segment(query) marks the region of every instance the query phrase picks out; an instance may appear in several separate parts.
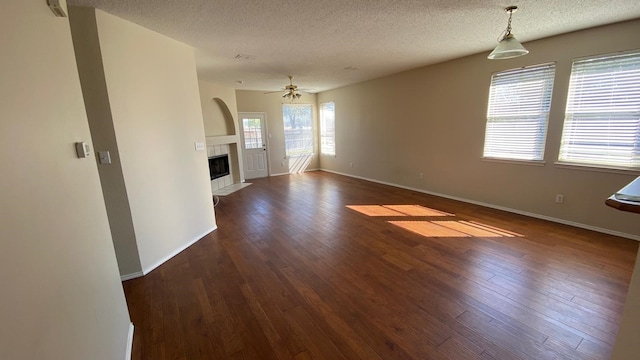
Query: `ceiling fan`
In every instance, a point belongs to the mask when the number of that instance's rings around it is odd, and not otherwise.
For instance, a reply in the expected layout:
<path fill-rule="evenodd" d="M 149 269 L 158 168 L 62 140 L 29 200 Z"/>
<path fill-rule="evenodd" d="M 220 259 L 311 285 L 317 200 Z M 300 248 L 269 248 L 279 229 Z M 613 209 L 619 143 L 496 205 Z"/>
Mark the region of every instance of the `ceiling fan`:
<path fill-rule="evenodd" d="M 277 92 L 284 91 L 282 95 L 282 97 L 291 101 L 299 99 L 302 95 L 302 94 L 299 89 L 298 91 L 298 86 L 292 83 L 293 77 L 294 76 L 288 75 L 289 81 L 290 79 L 290 84 L 284 87 L 284 89 L 282 90 L 267 92 L 265 94 L 275 93 Z"/>

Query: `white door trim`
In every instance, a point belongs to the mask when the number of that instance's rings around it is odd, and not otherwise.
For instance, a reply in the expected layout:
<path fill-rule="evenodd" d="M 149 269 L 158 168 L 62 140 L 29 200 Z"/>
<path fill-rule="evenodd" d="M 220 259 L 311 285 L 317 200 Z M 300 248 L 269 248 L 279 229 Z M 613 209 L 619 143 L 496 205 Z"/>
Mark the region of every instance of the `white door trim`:
<path fill-rule="evenodd" d="M 240 156 L 242 157 L 243 163 L 246 161 L 245 154 L 245 149 L 243 129 L 242 118 L 245 117 L 257 116 L 261 116 L 264 122 L 264 134 L 265 132 L 264 144 L 266 144 L 265 159 L 266 163 L 267 177 L 272 175 L 271 167 L 270 154 L 270 134 L 268 128 L 268 120 L 266 112 L 237 112 L 238 119 L 239 135 Z M 244 168 L 243 171 L 247 171 Z M 247 165 L 243 165 L 243 167 Z M 245 178 L 246 180 L 246 173 Z"/>

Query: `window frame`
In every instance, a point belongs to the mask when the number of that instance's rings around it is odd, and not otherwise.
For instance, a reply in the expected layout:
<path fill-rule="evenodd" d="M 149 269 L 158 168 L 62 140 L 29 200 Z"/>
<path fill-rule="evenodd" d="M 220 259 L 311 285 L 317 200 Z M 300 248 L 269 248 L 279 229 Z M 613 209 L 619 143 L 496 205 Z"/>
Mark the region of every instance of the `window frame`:
<path fill-rule="evenodd" d="M 629 56 L 635 57 L 636 62 L 633 64 L 637 67 L 636 71 L 640 71 L 640 49 L 635 50 L 603 54 L 586 57 L 577 58 L 572 60 L 571 69 L 564 114 L 563 123 L 556 165 L 562 167 L 603 172 L 607 172 L 640 174 L 640 161 L 638 161 L 634 167 L 633 160 L 631 166 L 625 166 L 611 162 L 608 163 L 603 160 L 591 162 L 567 159 L 567 157 L 563 157 L 563 146 L 569 141 L 564 138 L 568 128 L 572 125 L 580 125 L 580 120 L 574 120 L 575 114 L 583 114 L 604 113 L 603 111 L 580 112 L 571 101 L 584 96 L 585 92 L 576 94 L 576 84 L 579 80 L 574 80 L 574 72 L 577 63 L 579 69 L 575 72 L 589 70 L 588 66 L 582 66 L 582 64 L 591 61 L 595 64 L 605 62 L 609 59 L 614 59 Z M 640 98 L 636 101 L 638 106 L 635 110 L 626 112 L 636 114 L 635 134 L 627 135 L 636 138 L 633 151 L 640 151 Z M 609 120 L 606 124 L 611 124 L 611 115 L 621 113 L 624 111 L 611 111 L 606 112 L 609 116 Z M 614 95 L 609 95 L 610 98 L 621 95 L 617 93 Z M 603 142 L 604 138 L 600 138 L 593 140 Z M 574 152 L 573 157 L 578 157 L 580 154 Z M 636 91 L 640 90 L 640 86 L 631 90 Z M 588 109 L 588 105 L 594 106 L 593 102 L 584 107 Z M 581 76 L 581 80 L 584 74 L 576 75 L 576 77 Z M 593 145 L 593 149 L 597 149 L 597 145 Z M 587 139 L 581 139 L 583 142 Z M 640 80 L 637 84 L 640 85 Z M 604 119 L 602 123 L 605 124 Z"/>
<path fill-rule="evenodd" d="M 314 156 L 316 151 L 315 146 L 315 126 L 314 122 L 315 118 L 314 113 L 314 105 L 310 103 L 282 103 L 282 107 L 281 107 L 283 123 L 283 129 L 284 149 L 286 158 L 292 158 L 310 156 Z M 288 128 L 285 125 L 285 106 L 306 106 L 310 107 L 310 138 L 311 144 L 310 148 L 310 152 L 306 152 L 297 154 L 291 154 L 289 148 L 287 144 L 287 135 L 286 133 Z M 304 135 L 302 140 L 305 140 Z"/>
<path fill-rule="evenodd" d="M 494 72 L 491 76 L 485 126 L 485 135 L 483 145 L 482 160 L 501 162 L 540 165 L 545 165 L 544 159 L 549 125 L 549 121 L 556 71 L 556 61 Z M 513 149 L 508 148 L 514 136 L 525 137 L 528 142 L 517 148 Z M 526 96 L 527 100 L 532 96 L 539 101 L 521 101 L 517 98 Z M 533 86 L 535 82 L 541 82 L 537 91 Z M 519 125 L 519 131 L 512 131 L 514 125 Z M 505 100 L 505 94 L 510 96 Z M 517 107 L 511 107 L 517 103 Z"/>
<path fill-rule="evenodd" d="M 320 150 L 320 154 L 328 156 L 336 156 L 336 135 L 335 112 L 335 101 L 328 101 L 326 102 L 320 103 L 319 115 L 320 119 L 319 124 L 320 132 L 319 130 Z M 332 134 L 328 135 L 326 131 L 330 129 L 325 129 L 324 107 L 328 104 L 332 104 L 333 108 L 333 118 Z M 330 138 L 333 143 L 332 152 L 327 152 L 324 146 L 325 141 L 323 140 L 326 138 Z"/>

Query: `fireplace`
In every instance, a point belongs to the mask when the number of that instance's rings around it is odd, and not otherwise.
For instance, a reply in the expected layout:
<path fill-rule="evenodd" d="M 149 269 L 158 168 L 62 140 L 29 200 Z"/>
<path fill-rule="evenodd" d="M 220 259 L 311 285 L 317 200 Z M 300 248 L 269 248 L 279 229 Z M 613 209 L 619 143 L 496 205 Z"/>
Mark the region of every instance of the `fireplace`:
<path fill-rule="evenodd" d="M 208 161 L 210 173 L 210 179 L 213 180 L 230 174 L 229 163 L 229 158 L 227 153 L 222 155 L 214 156 L 208 158 Z"/>

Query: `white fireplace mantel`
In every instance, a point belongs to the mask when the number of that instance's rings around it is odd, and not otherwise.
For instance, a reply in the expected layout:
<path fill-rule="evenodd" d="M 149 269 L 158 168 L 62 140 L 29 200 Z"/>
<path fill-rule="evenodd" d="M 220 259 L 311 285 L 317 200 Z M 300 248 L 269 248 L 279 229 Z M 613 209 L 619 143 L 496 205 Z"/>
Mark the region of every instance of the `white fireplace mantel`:
<path fill-rule="evenodd" d="M 206 137 L 206 141 L 207 145 L 211 145 L 213 146 L 217 145 L 236 144 L 240 141 L 237 135 L 223 135 L 221 136 L 208 136 Z"/>

